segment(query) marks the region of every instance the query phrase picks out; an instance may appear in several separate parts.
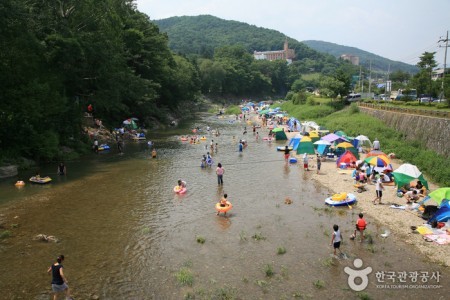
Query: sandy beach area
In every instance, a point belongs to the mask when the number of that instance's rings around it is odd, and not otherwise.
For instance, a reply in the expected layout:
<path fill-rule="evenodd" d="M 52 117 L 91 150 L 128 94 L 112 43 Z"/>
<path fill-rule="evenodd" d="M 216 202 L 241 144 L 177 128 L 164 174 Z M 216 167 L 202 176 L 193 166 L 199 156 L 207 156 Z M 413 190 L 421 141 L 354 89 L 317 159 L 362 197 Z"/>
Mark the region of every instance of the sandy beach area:
<path fill-rule="evenodd" d="M 358 201 L 356 205 L 352 205 L 352 209 L 358 212 L 363 212 L 369 224 L 368 231 L 376 234 L 380 234 L 384 232 L 376 232 L 376 226 L 370 226 L 371 222 L 376 221 L 390 230 L 390 236 L 387 238 L 394 238 L 400 240 L 417 248 L 420 253 L 432 261 L 446 266 L 450 266 L 450 250 L 449 245 L 442 245 L 432 242 L 428 242 L 423 239 L 422 235 L 413 231 L 410 226 L 419 226 L 426 223 L 416 211 L 411 209 L 411 206 L 406 206 L 406 210 L 390 208 L 392 204 L 402 205 L 406 205 L 406 198 L 399 198 L 396 194 L 397 190 L 396 186 L 384 186 L 382 201 L 382 205 L 374 205 L 372 202 L 376 196 L 374 184 L 365 184 L 366 191 L 359 194 L 354 186 L 354 181 L 351 176 L 351 168 L 344 172 L 336 167 L 336 159 L 328 159 L 322 162 L 320 173 L 316 175 L 316 159 L 314 155 L 309 155 L 310 161 L 310 171 L 304 171 L 311 173 L 311 178 L 330 190 L 330 193 L 339 193 L 344 192 L 356 194 Z M 403 162 L 397 158 L 390 161 L 395 171 Z M 428 180 L 429 188 L 432 191 L 440 187 Z M 251 121 L 261 124 L 261 120 L 256 115 L 252 115 Z M 302 155 L 293 154 L 301 163 Z M 297 133 L 288 133 L 288 139 Z M 380 141 L 382 151 L 383 141 Z M 360 158 L 362 159 L 366 158 L 364 154 Z"/>

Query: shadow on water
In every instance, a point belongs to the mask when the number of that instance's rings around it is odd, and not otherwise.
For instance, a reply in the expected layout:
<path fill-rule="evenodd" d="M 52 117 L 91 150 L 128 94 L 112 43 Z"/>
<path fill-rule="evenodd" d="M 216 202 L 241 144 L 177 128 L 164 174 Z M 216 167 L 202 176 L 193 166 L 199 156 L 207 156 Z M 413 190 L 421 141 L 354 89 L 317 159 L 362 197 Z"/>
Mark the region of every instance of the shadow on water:
<path fill-rule="evenodd" d="M 346 208 L 327 208 L 322 204 L 329 192 L 312 180 L 309 172 L 302 171 L 302 164 L 285 164 L 282 152 L 276 152 L 276 146 L 284 143 L 257 142 L 252 134 L 242 135 L 244 125 L 204 114 L 199 121 L 179 129 L 150 135 L 158 152 L 157 159 L 151 159 L 149 150 L 138 143 L 126 143 L 124 156 L 113 152 L 105 155 L 92 155 L 73 164 L 69 162 L 67 177 L 54 180 L 48 187 L 25 186 L 21 191 L 9 186 L 10 192 L 0 191 L 6 199 L 0 210 L 4 226 L 11 229 L 11 237 L 0 240 L 0 289 L 5 299 L 48 299 L 50 292 L 49 278 L 44 271 L 59 253 L 66 254 L 65 271 L 77 299 L 88 299 L 97 294 L 101 299 L 181 299 L 187 295 L 208 299 L 228 296 L 243 299 L 268 299 L 289 298 L 293 296 L 347 299 L 357 297 L 356 293 L 349 289 L 343 267 L 352 265 L 353 259 L 360 258 L 374 270 L 365 293 L 374 298 L 420 298 L 429 296 L 430 291 L 436 297 L 448 295 L 449 271 L 439 266 L 423 261 L 410 247 L 394 236 L 384 239 L 379 237 L 382 226 L 370 223 L 367 233 L 373 237 L 373 244 L 353 242 L 348 239 L 353 230 L 359 210 L 356 205 L 351 211 Z M 433 290 L 381 289 L 376 287 L 375 271 L 440 271 L 443 288 Z M 211 139 L 218 143 L 219 151 L 213 154 L 214 165 L 221 162 L 225 170 L 223 187 L 218 185 L 214 168 L 200 169 L 200 160 Z M 190 133 L 191 127 L 205 127 L 220 128 L 221 136 L 207 135 L 207 141 L 196 144 L 181 142 L 179 137 Z M 350 259 L 331 258 L 332 249 L 329 245 L 333 224 L 339 224 L 344 238 L 341 248 Z M 225 192 L 234 208 L 225 216 L 217 216 L 214 206 Z M 36 234 L 55 235 L 60 243 L 44 243 L 32 240 Z M 183 196 L 172 192 L 179 178 L 186 180 L 188 191 Z M 243 153 L 239 153 L 236 140 L 244 138 L 250 143 Z M 292 204 L 285 204 L 286 197 L 292 199 Z M 268 131 L 259 128 L 261 136 Z M 205 243 L 197 242 L 200 236 Z"/>

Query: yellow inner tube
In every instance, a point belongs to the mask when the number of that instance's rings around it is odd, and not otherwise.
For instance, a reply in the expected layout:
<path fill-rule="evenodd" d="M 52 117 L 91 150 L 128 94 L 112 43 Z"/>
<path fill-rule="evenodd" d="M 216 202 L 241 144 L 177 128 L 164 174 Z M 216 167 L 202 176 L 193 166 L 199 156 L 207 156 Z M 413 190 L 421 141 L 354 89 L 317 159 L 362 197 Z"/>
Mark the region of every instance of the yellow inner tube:
<path fill-rule="evenodd" d="M 347 193 L 338 193 L 340 194 L 335 194 L 330 198 L 334 201 L 342 201 L 346 199 L 347 197 Z"/>

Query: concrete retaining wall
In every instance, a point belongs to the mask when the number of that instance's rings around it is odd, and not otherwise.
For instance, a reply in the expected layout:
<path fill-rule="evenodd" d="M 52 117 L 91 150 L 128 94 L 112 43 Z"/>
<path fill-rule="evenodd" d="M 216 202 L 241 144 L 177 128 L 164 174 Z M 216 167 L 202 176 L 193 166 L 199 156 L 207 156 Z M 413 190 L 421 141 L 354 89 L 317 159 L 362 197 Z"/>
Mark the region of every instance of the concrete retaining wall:
<path fill-rule="evenodd" d="M 379 110 L 360 106 L 360 111 L 373 116 L 381 120 L 391 127 L 403 133 L 407 139 L 414 139 L 424 141 L 427 147 L 448 158 L 450 154 L 450 119 L 432 117 L 395 112 L 383 110 Z"/>

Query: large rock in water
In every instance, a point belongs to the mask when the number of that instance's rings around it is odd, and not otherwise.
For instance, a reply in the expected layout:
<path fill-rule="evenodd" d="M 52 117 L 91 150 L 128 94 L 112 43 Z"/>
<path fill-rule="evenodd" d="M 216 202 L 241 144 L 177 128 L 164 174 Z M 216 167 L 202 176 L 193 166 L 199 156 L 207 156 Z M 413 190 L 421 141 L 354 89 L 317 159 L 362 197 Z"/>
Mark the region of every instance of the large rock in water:
<path fill-rule="evenodd" d="M 0 167 L 0 178 L 6 178 L 16 176 L 18 173 L 18 167 L 15 165 L 9 165 L 11 166 L 6 166 Z"/>

